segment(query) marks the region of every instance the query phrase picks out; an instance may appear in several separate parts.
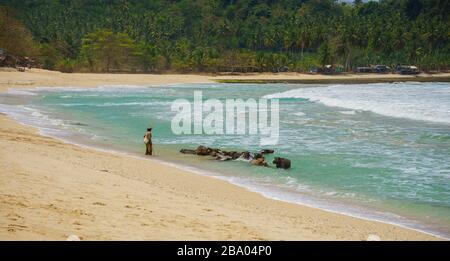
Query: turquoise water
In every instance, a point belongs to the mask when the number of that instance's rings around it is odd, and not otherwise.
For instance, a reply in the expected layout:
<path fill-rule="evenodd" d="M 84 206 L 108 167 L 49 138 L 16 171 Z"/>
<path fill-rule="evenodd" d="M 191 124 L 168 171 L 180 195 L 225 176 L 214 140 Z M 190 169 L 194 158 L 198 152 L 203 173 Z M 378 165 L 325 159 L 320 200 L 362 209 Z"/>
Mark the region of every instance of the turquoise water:
<path fill-rule="evenodd" d="M 148 125 L 153 127 L 156 158 L 194 167 L 209 175 L 219 177 L 277 199 L 300 203 L 343 213 L 400 224 L 449 237 L 450 233 L 450 83 L 398 83 L 393 84 L 337 85 L 296 85 L 278 84 L 256 85 L 247 84 L 237 85 L 215 84 L 175 85 L 159 87 L 101 87 L 93 89 L 45 89 L 22 91 L 12 91 L 0 97 L 0 110 L 23 122 L 40 127 L 43 133 L 80 143 L 139 154 L 143 153 L 142 135 Z M 171 103 L 178 98 L 193 99 L 194 90 L 203 90 L 203 99 L 216 98 L 222 101 L 226 98 L 280 98 L 280 137 L 278 145 L 269 147 L 276 150 L 276 156 L 291 158 L 292 168 L 287 171 L 270 168 L 253 167 L 242 161 L 218 162 L 211 159 L 177 153 L 180 148 L 193 148 L 201 144 L 231 150 L 261 150 L 259 135 L 173 135 L 169 123 L 176 113 L 171 111 Z"/>

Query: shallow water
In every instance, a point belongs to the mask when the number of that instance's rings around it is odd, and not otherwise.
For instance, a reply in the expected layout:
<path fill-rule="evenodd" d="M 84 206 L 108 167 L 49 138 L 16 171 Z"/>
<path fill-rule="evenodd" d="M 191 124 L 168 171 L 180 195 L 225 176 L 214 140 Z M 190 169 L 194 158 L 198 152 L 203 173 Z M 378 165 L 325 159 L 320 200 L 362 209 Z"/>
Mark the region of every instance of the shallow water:
<path fill-rule="evenodd" d="M 146 126 L 154 126 L 155 153 L 161 158 L 205 170 L 209 173 L 273 198 L 310 205 L 348 214 L 400 224 L 450 237 L 450 83 L 398 83 L 393 84 L 335 85 L 297 85 L 275 84 L 258 85 L 244 84 L 237 85 L 215 84 L 175 85 L 160 87 L 101 87 L 94 89 L 44 89 L 25 91 L 13 91 L 0 95 L 0 110 L 23 122 L 40 127 L 44 134 L 82 143 L 140 154 L 143 149 L 142 136 Z M 181 147 L 194 148 L 199 144 L 231 150 L 261 150 L 259 135 L 173 135 L 169 122 L 175 114 L 170 108 L 173 101 L 179 98 L 192 100 L 194 90 L 202 90 L 205 98 L 280 98 L 280 143 L 275 147 L 276 155 L 292 159 L 293 167 L 288 171 L 250 166 L 245 162 L 217 162 L 211 159 L 177 153 Z"/>

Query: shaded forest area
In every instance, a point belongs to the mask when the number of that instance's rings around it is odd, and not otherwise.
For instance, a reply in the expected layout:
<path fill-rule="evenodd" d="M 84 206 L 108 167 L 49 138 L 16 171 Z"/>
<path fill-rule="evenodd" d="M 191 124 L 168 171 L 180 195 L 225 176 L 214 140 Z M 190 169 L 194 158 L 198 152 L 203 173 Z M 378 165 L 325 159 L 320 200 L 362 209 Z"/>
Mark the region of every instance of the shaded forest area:
<path fill-rule="evenodd" d="M 26 0 L 22 1 L 0 0 L 0 47 L 10 53 L 31 58 L 44 68 L 66 72 L 78 71 L 83 72 L 163 72 L 167 71 L 186 72 L 253 71 L 308 71 L 312 68 L 332 64 L 349 71 L 358 66 L 381 64 L 414 64 L 426 71 L 438 71 L 450 68 L 450 0 L 383 0 L 364 3 L 358 0 L 351 4 L 330 0 L 145 0 L 138 1 L 126 0 Z"/>

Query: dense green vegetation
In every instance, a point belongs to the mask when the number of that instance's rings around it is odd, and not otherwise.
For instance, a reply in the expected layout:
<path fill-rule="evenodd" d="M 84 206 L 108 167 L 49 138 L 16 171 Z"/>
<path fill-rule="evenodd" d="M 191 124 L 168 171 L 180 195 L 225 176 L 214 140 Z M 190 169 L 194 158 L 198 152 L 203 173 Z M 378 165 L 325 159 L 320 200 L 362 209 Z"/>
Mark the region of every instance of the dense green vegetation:
<path fill-rule="evenodd" d="M 38 52 L 32 36 L 29 30 L 15 17 L 14 13 L 10 10 L 4 7 L 0 7 L 0 48 L 6 49 L 13 53 L 17 53 L 24 56 L 36 56 Z"/>
<path fill-rule="evenodd" d="M 370 64 L 416 64 L 425 70 L 442 70 L 450 67 L 450 0 L 383 0 L 364 3 L 357 1 L 352 5 L 330 0 L 149 0 L 100 0 L 96 1 L 82 0 L 0 0 L 0 5 L 9 8 L 8 16 L 14 11 L 19 20 L 30 30 L 35 43 L 25 42 L 32 49 L 38 48 L 38 54 L 34 54 L 46 68 L 67 71 L 159 71 L 174 70 L 182 72 L 228 70 L 232 68 L 244 70 L 275 71 L 282 67 L 288 67 L 290 71 L 306 71 L 312 67 L 327 64 L 342 65 L 346 70 Z M 6 46 L 4 37 L 0 37 L 0 47 L 13 50 L 10 43 Z M 23 45 L 25 41 L 17 35 L 16 41 Z"/>

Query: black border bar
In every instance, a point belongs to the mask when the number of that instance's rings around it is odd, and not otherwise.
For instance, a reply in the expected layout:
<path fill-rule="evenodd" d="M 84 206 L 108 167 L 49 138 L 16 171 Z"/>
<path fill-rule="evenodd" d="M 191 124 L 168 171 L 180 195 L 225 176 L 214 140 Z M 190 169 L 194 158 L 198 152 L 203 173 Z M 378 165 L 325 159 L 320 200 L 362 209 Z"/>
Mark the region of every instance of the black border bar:
<path fill-rule="evenodd" d="M 444 241 L 436 242 L 326 242 L 256 241 L 196 241 L 192 242 L 186 241 L 152 241 L 148 242 L 140 241 L 132 242 L 128 241 L 122 242 L 117 241 L 107 242 L 60 242 L 42 241 L 30 242 L 26 241 L 16 242 L 0 242 L 0 260 L 22 257 L 28 258 L 32 257 L 76 259 L 83 258 L 153 258 L 164 257 L 177 258 L 214 259 L 218 258 L 223 259 L 245 258 L 249 257 L 266 259 L 270 258 L 297 257 L 302 259 L 347 257 L 356 258 L 387 258 L 410 257 L 424 259 L 435 257 L 447 260 L 450 256 L 450 244 Z M 206 258 L 206 249 L 210 249 Z"/>

